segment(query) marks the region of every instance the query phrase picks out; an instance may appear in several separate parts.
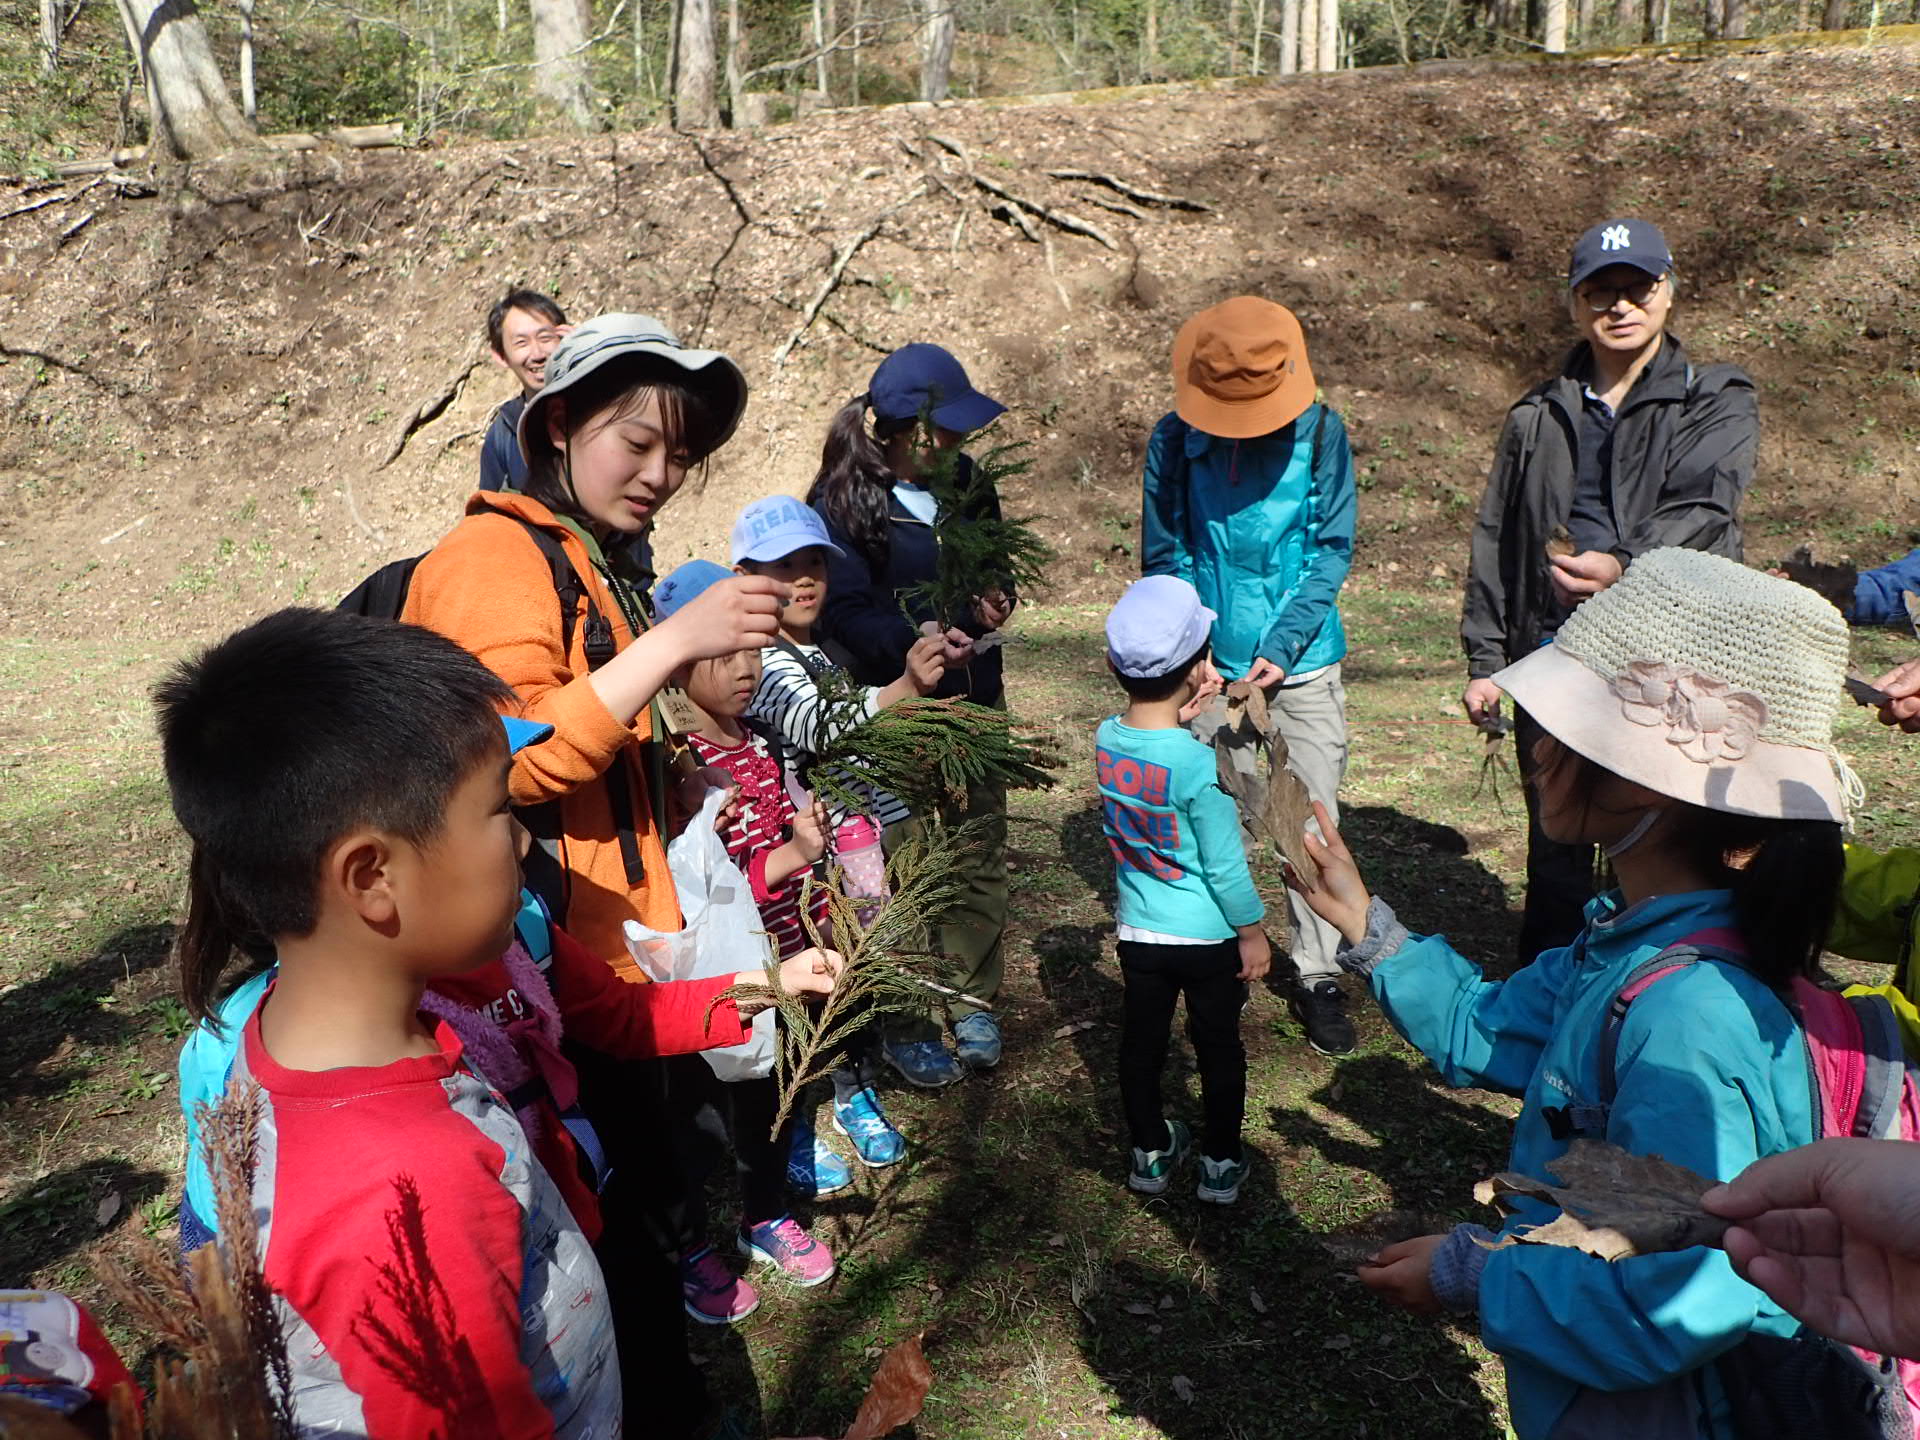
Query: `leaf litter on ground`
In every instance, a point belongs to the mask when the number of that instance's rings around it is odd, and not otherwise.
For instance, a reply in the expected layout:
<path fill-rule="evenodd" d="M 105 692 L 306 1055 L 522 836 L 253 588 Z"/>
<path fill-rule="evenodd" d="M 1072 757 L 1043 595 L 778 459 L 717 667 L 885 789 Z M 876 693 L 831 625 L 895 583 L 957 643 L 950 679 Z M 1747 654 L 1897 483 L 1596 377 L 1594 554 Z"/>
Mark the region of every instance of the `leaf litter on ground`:
<path fill-rule="evenodd" d="M 1635 1155 L 1605 1141 L 1575 1140 L 1565 1155 L 1545 1166 L 1558 1185 L 1513 1172 L 1497 1174 L 1475 1186 L 1475 1199 L 1513 1213 L 1512 1196 L 1531 1198 L 1559 1208 L 1563 1214 L 1547 1224 L 1520 1228 L 1486 1247 L 1494 1250 L 1518 1243 L 1543 1244 L 1577 1249 L 1611 1262 L 1630 1257 L 1719 1244 L 1729 1223 L 1701 1210 L 1699 1198 L 1717 1182 L 1656 1155 Z"/>

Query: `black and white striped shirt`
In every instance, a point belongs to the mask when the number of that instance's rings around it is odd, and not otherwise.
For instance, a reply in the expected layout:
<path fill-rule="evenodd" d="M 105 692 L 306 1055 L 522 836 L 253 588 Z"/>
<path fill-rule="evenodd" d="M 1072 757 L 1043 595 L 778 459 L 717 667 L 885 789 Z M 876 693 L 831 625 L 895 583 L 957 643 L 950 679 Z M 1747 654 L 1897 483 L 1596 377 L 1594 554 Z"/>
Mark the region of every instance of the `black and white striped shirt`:
<path fill-rule="evenodd" d="M 815 675 L 820 671 L 839 669 L 818 645 L 765 646 L 761 648 L 763 675 L 747 710 L 747 716 L 774 731 L 795 757 L 811 757 L 819 740 L 832 739 L 878 712 L 878 688 L 866 686 L 864 704 L 828 715 L 826 735 L 820 735 L 823 708 Z M 869 817 L 881 828 L 911 817 L 912 811 L 892 793 L 871 787 L 862 787 L 870 797 Z M 832 816 L 837 824 L 844 816 Z"/>

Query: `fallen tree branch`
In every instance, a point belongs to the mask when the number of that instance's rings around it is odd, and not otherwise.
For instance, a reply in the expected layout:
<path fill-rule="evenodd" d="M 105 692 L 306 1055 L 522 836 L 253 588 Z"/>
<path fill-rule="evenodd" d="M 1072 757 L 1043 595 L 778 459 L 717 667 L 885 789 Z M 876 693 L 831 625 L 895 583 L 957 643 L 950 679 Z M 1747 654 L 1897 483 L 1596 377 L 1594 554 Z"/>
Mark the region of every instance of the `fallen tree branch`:
<path fill-rule="evenodd" d="M 481 363 L 478 357 L 469 359 L 441 389 L 422 401 L 404 420 L 397 430 L 385 454 L 374 467 L 376 472 L 387 467 L 402 453 L 413 434 L 443 413 L 458 396 L 472 372 Z M 362 522 L 370 534 L 375 533 Z"/>
<path fill-rule="evenodd" d="M 406 145 L 405 126 L 397 122 L 390 124 L 342 127 L 322 133 L 292 132 L 261 136 L 261 144 L 268 149 L 283 151 L 309 151 L 332 145 L 361 150 L 398 147 Z M 104 174 L 146 161 L 150 155 L 146 146 L 118 149 L 101 159 L 70 162 L 54 167 L 54 174 L 63 177 Z"/>
<path fill-rule="evenodd" d="M 1067 212 L 1054 210 L 1038 202 L 1016 194 L 998 182 L 981 175 L 973 165 L 964 147 L 956 139 L 928 131 L 927 138 L 959 159 L 966 170 L 966 178 L 978 188 L 1005 202 L 1010 209 L 995 207 L 992 213 L 1014 219 L 1031 239 L 1039 239 L 1031 230 L 1027 215 L 1035 217 L 1065 231 L 1093 239 L 1108 249 L 1117 251 L 1123 249 L 1109 234 L 1093 224 Z"/>
<path fill-rule="evenodd" d="M 60 233 L 56 242 L 56 248 L 62 246 L 93 221 L 97 215 L 98 211 L 89 211 L 65 227 Z"/>
<path fill-rule="evenodd" d="M 4 220 L 72 199 L 74 195 L 58 194 L 45 197 L 41 199 L 5 212 L 0 212 L 0 220 Z"/>
<path fill-rule="evenodd" d="M 837 252 L 827 275 L 793 331 L 773 355 L 772 362 L 776 368 L 782 366 L 793 349 L 810 328 L 827 300 L 839 285 L 847 267 L 856 253 L 877 234 L 886 221 L 904 207 L 928 192 L 925 183 L 916 186 L 893 205 L 884 210 L 858 234 Z"/>
<path fill-rule="evenodd" d="M 1147 212 L 1127 201 L 1095 194 L 1090 194 L 1084 198 L 1087 202 L 1107 210 L 1137 219 L 1145 220 L 1151 218 Z"/>
<path fill-rule="evenodd" d="M 1134 201 L 1188 211 L 1212 213 L 1214 207 L 1187 197 L 1165 194 L 1134 185 L 1110 174 L 1072 168 L 1056 168 L 1046 172 L 1051 178 L 1082 181 L 1102 185 Z"/>

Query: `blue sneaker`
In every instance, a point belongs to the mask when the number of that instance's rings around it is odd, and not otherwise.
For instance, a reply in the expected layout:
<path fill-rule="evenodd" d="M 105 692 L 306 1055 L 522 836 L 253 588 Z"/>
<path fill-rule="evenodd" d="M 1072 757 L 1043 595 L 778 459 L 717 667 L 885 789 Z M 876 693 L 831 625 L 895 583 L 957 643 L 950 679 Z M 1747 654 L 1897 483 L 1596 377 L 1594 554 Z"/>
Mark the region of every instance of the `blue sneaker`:
<path fill-rule="evenodd" d="M 898 1162 L 905 1155 L 906 1145 L 904 1138 L 885 1116 L 874 1091 L 869 1087 L 857 1090 L 846 1104 L 834 1103 L 833 1118 L 836 1128 L 851 1141 L 861 1162 L 871 1168 L 882 1168 Z"/>
<path fill-rule="evenodd" d="M 972 1069 L 987 1069 L 998 1065 L 1002 1055 L 1002 1039 L 997 1022 L 992 1015 L 983 1011 L 975 1011 L 966 1015 L 956 1022 L 953 1028 L 956 1041 L 956 1059 Z"/>
<path fill-rule="evenodd" d="M 953 1056 L 939 1040 L 897 1042 L 885 1041 L 882 1045 L 882 1053 L 887 1062 L 910 1084 L 920 1088 L 937 1089 L 957 1082 L 965 1078 L 968 1072 Z"/>
<path fill-rule="evenodd" d="M 818 1198 L 843 1191 L 852 1185 L 852 1174 L 846 1162 L 819 1138 L 810 1120 L 802 1118 L 795 1121 L 786 1172 L 789 1189 L 799 1198 Z"/>

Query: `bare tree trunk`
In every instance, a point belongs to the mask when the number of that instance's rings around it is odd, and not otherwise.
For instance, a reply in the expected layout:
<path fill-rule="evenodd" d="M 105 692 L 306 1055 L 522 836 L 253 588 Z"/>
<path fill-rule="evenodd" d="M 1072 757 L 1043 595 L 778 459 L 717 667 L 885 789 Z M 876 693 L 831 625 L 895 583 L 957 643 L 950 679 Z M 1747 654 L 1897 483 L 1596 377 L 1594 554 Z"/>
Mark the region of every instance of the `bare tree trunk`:
<path fill-rule="evenodd" d="M 241 36 L 239 58 L 241 101 L 243 114 L 250 125 L 257 123 L 257 101 L 255 85 L 254 20 L 255 0 L 237 0 L 241 21 Z"/>
<path fill-rule="evenodd" d="M 636 95 L 644 93 L 650 98 L 657 98 L 657 88 L 651 64 L 644 23 L 645 9 L 643 0 L 633 0 L 632 50 L 634 85 Z"/>
<path fill-rule="evenodd" d="M 1141 63 L 1141 76 L 1143 80 L 1151 80 L 1157 75 L 1159 68 L 1158 45 L 1158 0 L 1146 0 L 1146 6 Z"/>
<path fill-rule="evenodd" d="M 1614 19 L 1614 29 L 1613 40 L 1615 44 L 1628 43 L 1633 36 L 1635 27 L 1635 7 L 1634 0 L 1616 0 Z"/>
<path fill-rule="evenodd" d="M 504 36 L 507 32 L 510 20 L 509 11 L 507 0 L 496 0 L 496 26 L 497 34 Z"/>
<path fill-rule="evenodd" d="M 1254 8 L 1252 42 L 1250 61 L 1250 74 L 1257 76 L 1263 74 L 1263 49 L 1265 34 L 1266 0 L 1254 0 Z"/>
<path fill-rule="evenodd" d="M 851 57 L 851 103 L 856 106 L 860 105 L 862 27 L 864 23 L 864 0 L 854 0 L 854 42 Z"/>
<path fill-rule="evenodd" d="M 257 143 L 258 135 L 233 103 L 218 70 L 207 36 L 192 0 L 116 0 L 134 53 L 146 76 L 154 143 L 180 159 L 196 159 Z"/>
<path fill-rule="evenodd" d="M 1797 32 L 1805 32 L 1810 28 L 1811 20 L 1811 0 L 1797 0 L 1793 29 Z"/>
<path fill-rule="evenodd" d="M 1287 75 L 1298 73 L 1298 44 L 1301 13 L 1301 0 L 1280 0 L 1281 8 L 1280 74 Z"/>
<path fill-rule="evenodd" d="M 535 56 L 534 82 L 537 95 L 580 132 L 601 129 L 590 86 L 586 53 L 591 20 L 587 0 L 530 0 Z"/>
<path fill-rule="evenodd" d="M 1709 40 L 1720 38 L 1722 30 L 1721 0 L 1704 0 L 1702 16 L 1702 34 L 1704 39 Z"/>
<path fill-rule="evenodd" d="M 60 0 L 40 0 L 39 10 L 40 28 L 40 70 L 43 75 L 52 75 L 56 71 L 62 35 L 63 19 Z"/>
<path fill-rule="evenodd" d="M 1656 42 L 1660 44 L 1667 43 L 1670 31 L 1672 0 L 1659 0 L 1659 16 Z"/>
<path fill-rule="evenodd" d="M 691 129 L 712 128 L 720 124 L 716 94 L 716 63 L 711 0 L 680 0 L 676 67 L 674 77 L 674 122 L 676 127 Z"/>
<path fill-rule="evenodd" d="M 1747 9 L 1746 0 L 1723 0 L 1723 33 L 1727 39 L 1744 39 L 1747 33 Z"/>
<path fill-rule="evenodd" d="M 1657 36 L 1657 22 L 1660 0 L 1644 0 L 1642 39 L 1643 43 L 1654 44 Z"/>
<path fill-rule="evenodd" d="M 1318 69 L 1323 72 L 1332 72 L 1340 67 L 1339 0 L 1319 0 L 1319 18 L 1320 32 Z"/>
<path fill-rule="evenodd" d="M 922 55 L 920 97 L 924 101 L 940 101 L 947 98 L 951 73 L 953 51 L 956 35 L 956 22 L 950 0 L 920 0 L 926 17 L 921 42 Z"/>
<path fill-rule="evenodd" d="M 1849 5 L 1847 0 L 1826 0 L 1822 17 L 1821 28 L 1828 30 L 1837 30 L 1847 28 Z"/>
<path fill-rule="evenodd" d="M 1577 0 L 1573 30 L 1570 37 L 1570 44 L 1576 48 L 1582 47 L 1590 42 L 1596 5 L 1596 0 Z"/>
<path fill-rule="evenodd" d="M 1226 73 L 1230 76 L 1238 73 L 1241 28 L 1243 16 L 1242 0 L 1228 0 L 1226 21 L 1227 53 Z"/>
<path fill-rule="evenodd" d="M 1545 0 L 1544 36 L 1545 48 L 1548 53 L 1565 53 L 1567 46 L 1567 0 Z"/>
<path fill-rule="evenodd" d="M 744 68 L 743 59 L 744 37 L 742 33 L 739 0 L 727 0 L 725 74 L 728 97 L 728 124 L 740 128 L 745 122 L 743 99 L 744 87 L 742 76 Z"/>
<path fill-rule="evenodd" d="M 1318 70 L 1319 0 L 1299 0 L 1298 73 L 1312 73 Z"/>
<path fill-rule="evenodd" d="M 811 37 L 815 51 L 821 51 L 815 63 L 816 88 L 824 94 L 828 91 L 829 78 L 827 66 L 827 57 L 824 52 L 827 34 L 823 0 L 811 0 Z"/>

